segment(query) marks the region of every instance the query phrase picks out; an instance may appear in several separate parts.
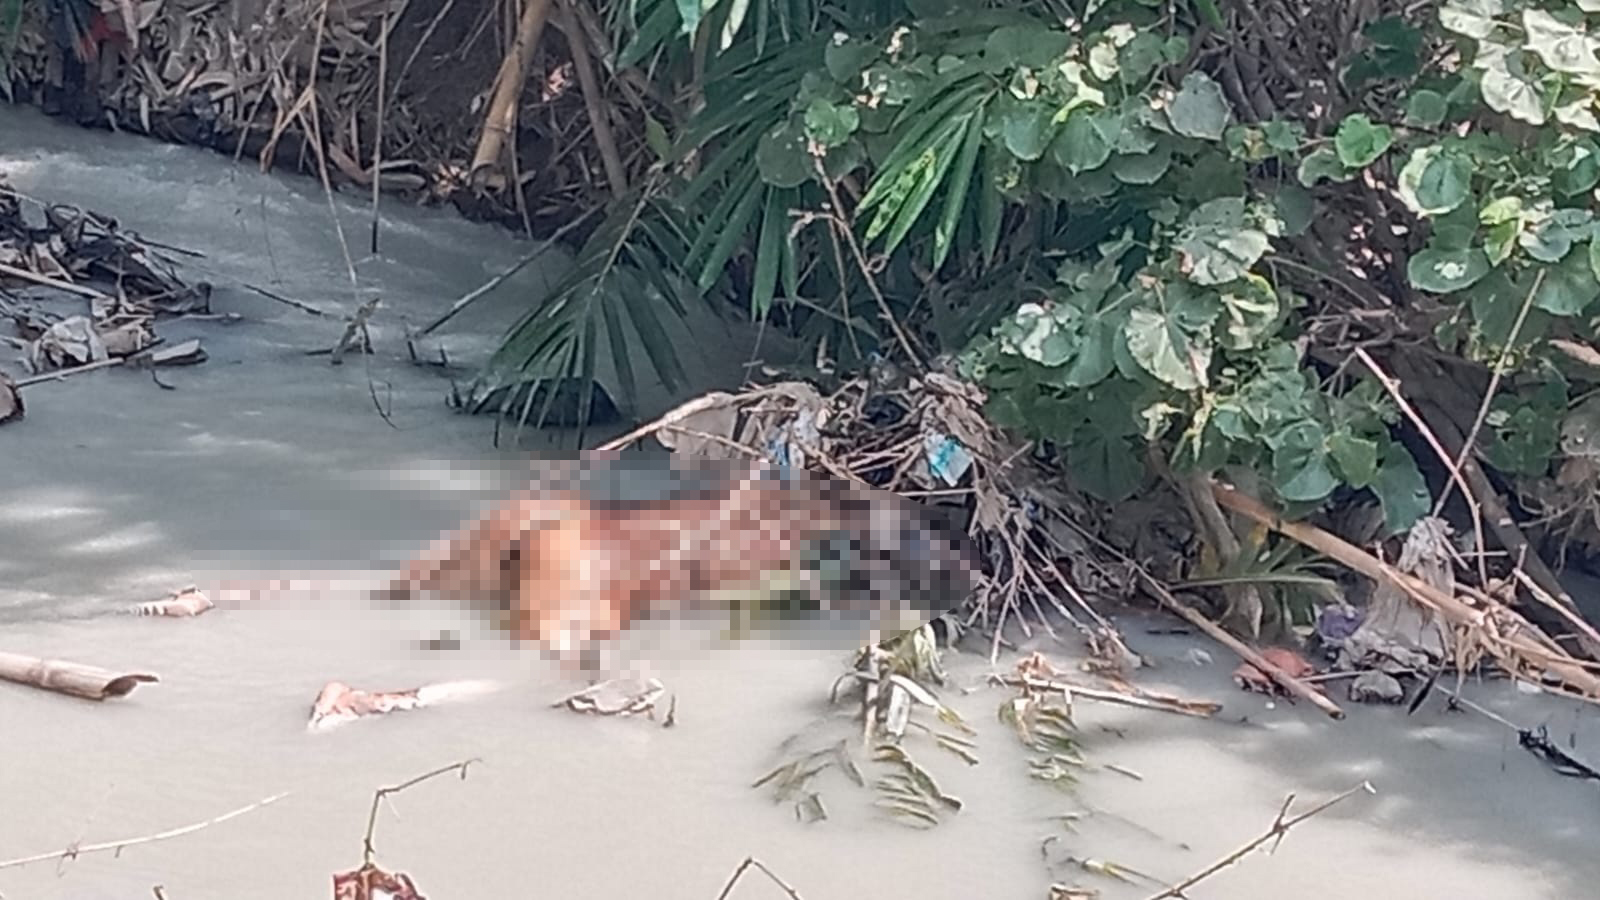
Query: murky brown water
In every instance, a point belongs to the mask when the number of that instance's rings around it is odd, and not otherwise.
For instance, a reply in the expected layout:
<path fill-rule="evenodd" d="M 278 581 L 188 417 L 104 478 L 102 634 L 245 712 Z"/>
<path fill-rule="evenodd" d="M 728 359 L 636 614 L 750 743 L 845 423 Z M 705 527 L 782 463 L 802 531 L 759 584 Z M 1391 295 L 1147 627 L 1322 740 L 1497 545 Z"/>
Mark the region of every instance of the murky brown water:
<path fill-rule="evenodd" d="M 179 391 L 161 391 L 137 373 L 105 372 L 29 389 L 28 421 L 0 430 L 0 649 L 160 673 L 163 682 L 98 705 L 0 684 L 0 859 L 189 825 L 286 790 L 276 804 L 186 836 L 68 862 L 0 870 L 0 894 L 10 900 L 138 898 L 163 884 L 172 900 L 329 897 L 331 873 L 358 865 L 371 790 L 462 758 L 482 758 L 465 782 L 442 778 L 402 794 L 379 819 L 379 862 L 411 873 L 429 898 L 641 896 L 710 900 L 742 857 L 757 855 L 807 897 L 1042 898 L 1051 880 L 1098 886 L 1109 899 L 1155 893 L 1041 859 L 1041 839 L 1059 834 L 1050 852 L 1118 863 L 1175 881 L 1262 832 L 1289 791 L 1312 803 L 1369 778 L 1379 795 L 1355 798 L 1295 830 L 1274 856 L 1255 855 L 1191 892 L 1194 898 L 1582 898 L 1600 881 L 1600 785 L 1558 777 L 1515 746 L 1514 735 L 1485 720 L 1439 710 L 1354 709 L 1345 723 L 1234 691 L 1225 652 L 1193 638 L 1151 637 L 1130 620 L 1130 643 L 1163 662 L 1148 683 L 1225 701 L 1224 714 L 1210 722 L 1100 706 L 1079 709 L 1086 757 L 1140 774 L 1086 771 L 1075 795 L 1030 782 L 1017 743 L 996 720 L 1001 688 L 945 693 L 980 732 L 976 768 L 913 737 L 913 752 L 967 808 L 935 831 L 913 832 L 872 816 L 865 793 L 830 771 L 818 782 L 832 819 L 807 826 L 748 785 L 780 761 L 779 742 L 829 713 L 825 696 L 851 645 L 849 634 L 830 640 L 714 644 L 703 634 L 668 635 L 648 656 L 678 700 L 677 725 L 580 717 L 547 704 L 576 686 L 538 659 L 500 644 L 472 643 L 456 654 L 423 654 L 410 643 L 425 625 L 334 598 L 171 621 L 88 615 L 222 572 L 369 567 L 404 556 L 495 497 L 515 457 L 488 449 L 489 422 L 449 415 L 442 381 L 388 353 L 371 362 L 398 429 L 373 414 L 363 365 L 335 368 L 299 352 L 332 341 L 338 327 L 223 287 L 215 305 L 249 315 L 249 322 L 168 326 L 168 337 L 202 336 L 213 357 L 205 366 L 163 374 Z M 87 135 L 0 109 L 0 170 L 39 195 L 90 203 L 160 240 L 208 252 L 213 276 L 283 281 L 283 293 L 337 303 L 344 273 L 317 193 L 233 168 L 209 155 Z M 392 210 L 388 259 L 362 270 L 396 307 L 420 315 L 468 289 L 519 252 L 509 240 L 442 216 Z M 308 704 L 327 679 L 380 690 L 478 676 L 514 682 L 515 688 L 472 701 L 306 734 Z M 1594 713 L 1495 686 L 1473 689 L 1479 700 L 1600 760 Z M 948 661 L 959 684 L 979 685 L 986 661 L 966 654 Z M 499 320 L 486 312 L 459 342 L 481 350 Z M 815 745 L 853 733 L 847 722 L 821 722 L 806 732 Z M 1201 668 L 1182 661 L 1189 647 L 1207 646 L 1217 662 Z M 734 897 L 777 897 L 773 886 L 748 879 Z M 1050 816 L 1096 809 L 1070 833 Z"/>

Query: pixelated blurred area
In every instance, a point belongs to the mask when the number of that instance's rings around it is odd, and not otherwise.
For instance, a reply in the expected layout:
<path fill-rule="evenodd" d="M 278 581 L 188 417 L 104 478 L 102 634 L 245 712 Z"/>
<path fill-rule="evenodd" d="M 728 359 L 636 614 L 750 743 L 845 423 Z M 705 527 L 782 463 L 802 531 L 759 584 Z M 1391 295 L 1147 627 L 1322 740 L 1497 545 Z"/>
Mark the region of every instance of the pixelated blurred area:
<path fill-rule="evenodd" d="M 1048 486 L 1048 473 L 985 422 L 980 391 L 935 370 L 919 377 L 856 379 L 826 395 L 810 383 L 784 382 L 697 398 L 656 421 L 576 459 L 536 462 L 529 480 L 502 505 L 438 541 L 382 592 L 388 603 L 412 603 L 427 595 L 473 613 L 519 639 L 535 642 L 566 667 L 593 670 L 609 641 L 639 623 L 736 613 L 746 630 L 777 633 L 801 622 L 842 624 L 868 633 L 897 631 L 938 620 L 946 631 L 978 623 L 993 630 L 1026 609 L 1043 623 L 1046 603 L 1082 632 L 1116 635 L 1074 585 L 1114 581 L 1095 570 L 1084 545 L 1064 525 L 1076 511 Z M 667 454 L 630 452 L 643 441 L 667 449 Z"/>
<path fill-rule="evenodd" d="M 856 623 L 865 631 L 914 625 L 958 605 L 976 586 L 975 569 L 961 535 L 950 532 L 918 505 L 894 494 L 800 471 L 783 472 L 766 460 L 690 459 L 677 455 L 667 458 L 612 457 L 538 464 L 530 481 L 499 508 L 440 541 L 389 587 L 388 601 L 412 601 L 423 592 L 488 618 L 493 626 L 544 645 L 558 661 L 589 669 L 598 665 L 595 645 L 641 622 L 739 610 L 766 630 L 803 618 Z"/>

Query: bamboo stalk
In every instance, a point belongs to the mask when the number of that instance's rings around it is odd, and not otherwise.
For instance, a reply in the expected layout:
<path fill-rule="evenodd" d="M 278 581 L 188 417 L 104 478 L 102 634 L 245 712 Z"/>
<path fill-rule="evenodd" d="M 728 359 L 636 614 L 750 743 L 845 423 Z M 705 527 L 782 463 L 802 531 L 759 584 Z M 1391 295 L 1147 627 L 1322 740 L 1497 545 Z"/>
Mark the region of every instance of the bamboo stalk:
<path fill-rule="evenodd" d="M 1215 484 L 1214 491 L 1219 503 L 1343 564 L 1347 567 L 1376 581 L 1390 584 L 1404 592 L 1416 602 L 1438 614 L 1453 625 L 1481 630 L 1490 611 L 1476 609 L 1420 579 L 1398 570 L 1367 552 L 1320 528 L 1306 523 L 1284 521 L 1258 500 L 1229 487 Z M 1485 648 L 1509 673 L 1527 676 L 1521 671 L 1523 665 L 1538 664 L 1589 700 L 1600 700 L 1600 680 L 1577 660 L 1564 654 L 1558 655 L 1524 635 L 1483 633 Z M 1529 634 L 1535 633 L 1533 626 L 1513 611 L 1504 608 L 1504 615 Z"/>
<path fill-rule="evenodd" d="M 522 11 L 517 34 L 510 49 L 503 58 L 495 80 L 493 94 L 484 121 L 478 145 L 469 172 L 469 177 L 474 184 L 481 184 L 482 177 L 495 166 L 514 127 L 519 103 L 533 54 L 547 20 L 552 0 L 528 0 Z"/>
<path fill-rule="evenodd" d="M 0 678 L 12 682 L 90 700 L 98 701 L 128 695 L 138 684 L 159 682 L 159 678 L 154 674 L 134 673 L 121 674 L 89 665 L 59 660 L 47 660 L 19 654 L 0 652 Z"/>
<path fill-rule="evenodd" d="M 594 132 L 596 142 L 613 196 L 618 199 L 627 193 L 626 172 L 616 145 L 606 103 L 590 55 L 585 34 L 576 22 L 568 0 L 559 0 L 558 7 L 559 24 L 566 36 L 588 115 Z"/>

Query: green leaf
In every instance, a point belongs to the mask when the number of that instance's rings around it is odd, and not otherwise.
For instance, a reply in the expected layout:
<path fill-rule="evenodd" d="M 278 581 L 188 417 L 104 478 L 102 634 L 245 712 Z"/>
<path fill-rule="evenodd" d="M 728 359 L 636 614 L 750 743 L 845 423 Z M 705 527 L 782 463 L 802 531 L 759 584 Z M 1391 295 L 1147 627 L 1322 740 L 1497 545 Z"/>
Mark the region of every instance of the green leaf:
<path fill-rule="evenodd" d="M 1554 169 L 1551 175 L 1551 183 L 1558 194 L 1564 197 L 1574 197 L 1588 192 L 1600 182 L 1600 148 L 1591 139 L 1580 139 L 1564 145 L 1549 157 Z"/>
<path fill-rule="evenodd" d="M 1110 171 L 1118 180 L 1128 184 L 1145 185 L 1153 184 L 1161 179 L 1171 168 L 1172 158 L 1170 151 L 1162 148 L 1148 153 L 1116 156 L 1111 162 Z"/>
<path fill-rule="evenodd" d="M 1590 240 L 1587 254 L 1591 272 L 1596 279 L 1600 281 L 1600 235 Z"/>
<path fill-rule="evenodd" d="M 675 0 L 682 26 L 679 34 L 686 36 L 694 34 L 698 28 L 702 18 L 703 9 L 702 0 Z"/>
<path fill-rule="evenodd" d="M 1305 138 L 1305 128 L 1300 122 L 1274 120 L 1262 124 L 1262 134 L 1267 146 L 1281 154 L 1290 154 L 1297 153 Z"/>
<path fill-rule="evenodd" d="M 1546 120 L 1545 104 L 1537 84 L 1517 72 L 1513 72 L 1503 57 L 1491 63 L 1483 72 L 1480 82 L 1480 90 L 1485 103 L 1493 110 L 1534 125 L 1542 125 Z"/>
<path fill-rule="evenodd" d="M 1408 208 L 1418 216 L 1426 218 L 1442 215 L 1455 209 L 1470 197 L 1471 164 L 1464 156 L 1447 152 L 1436 144 L 1415 149 L 1398 176 L 1397 193 Z"/>
<path fill-rule="evenodd" d="M 1129 352 L 1141 369 L 1170 386 L 1186 392 L 1207 385 L 1211 354 L 1210 348 L 1197 345 L 1167 316 L 1157 311 L 1145 308 L 1136 308 L 1131 311 L 1123 330 Z"/>
<path fill-rule="evenodd" d="M 1491 268 L 1488 258 L 1482 250 L 1473 248 L 1455 249 L 1443 249 L 1428 246 L 1410 258 L 1407 268 L 1407 277 L 1411 284 L 1418 289 L 1434 293 L 1447 294 L 1462 290 L 1472 285 L 1489 272 Z"/>
<path fill-rule="evenodd" d="M 1336 151 L 1330 147 L 1321 147 L 1304 157 L 1300 163 L 1297 172 L 1297 179 L 1303 187 L 1310 189 L 1325 179 L 1336 182 L 1350 181 L 1358 173 L 1347 169 L 1341 161 Z"/>
<path fill-rule="evenodd" d="M 810 179 L 814 173 L 813 159 L 807 150 L 805 133 L 788 122 L 783 122 L 763 134 L 757 146 L 756 161 L 762 180 L 775 187 L 788 188 L 796 187 Z"/>
<path fill-rule="evenodd" d="M 1467 37 L 1481 39 L 1489 37 L 1496 27 L 1494 18 L 1505 13 L 1503 0 L 1448 0 L 1440 10 L 1440 23 L 1444 28 Z"/>
<path fill-rule="evenodd" d="M 1425 129 L 1437 128 L 1444 120 L 1448 111 L 1448 104 L 1445 96 L 1432 90 L 1420 89 L 1411 94 L 1407 101 L 1404 122 L 1409 127 Z"/>
<path fill-rule="evenodd" d="M 1372 484 L 1378 473 L 1378 443 L 1373 439 L 1358 436 L 1347 427 L 1334 432 L 1328 443 L 1328 450 L 1345 483 L 1354 488 L 1364 488 Z"/>
<path fill-rule="evenodd" d="M 1018 100 L 1007 94 L 1001 94 L 999 123 L 1004 144 L 1014 157 L 1023 161 L 1035 161 L 1042 157 L 1054 137 L 1053 108 L 1042 100 Z"/>
<path fill-rule="evenodd" d="M 1284 500 L 1296 503 L 1312 503 L 1326 499 L 1339 485 L 1329 465 L 1328 452 L 1322 426 L 1314 420 L 1299 420 L 1273 437 L 1272 472 L 1273 486 Z"/>
<path fill-rule="evenodd" d="M 840 33 L 824 48 L 824 64 L 829 74 L 836 83 L 855 90 L 861 83 L 861 73 L 880 57 L 878 44 Z"/>
<path fill-rule="evenodd" d="M 1334 137 L 1334 146 L 1340 162 L 1349 169 L 1363 169 L 1381 157 L 1393 143 L 1393 131 L 1388 125 L 1374 124 L 1366 114 L 1353 114 L 1344 119 Z"/>
<path fill-rule="evenodd" d="M 775 295 L 779 269 L 787 237 L 784 205 L 781 201 L 783 192 L 777 188 L 768 187 L 764 201 L 761 230 L 758 240 L 756 264 L 751 290 L 752 317 L 758 321 L 764 320 L 768 313 Z"/>
<path fill-rule="evenodd" d="M 1123 84 L 1129 86 L 1142 85 L 1155 69 L 1164 62 L 1162 38 L 1156 31 L 1141 30 L 1127 43 L 1117 50 L 1118 74 Z"/>
<path fill-rule="evenodd" d="M 1386 528 L 1389 534 L 1397 534 L 1408 529 L 1431 510 L 1432 498 L 1425 480 L 1409 452 L 1400 444 L 1391 442 L 1385 448 L 1382 464 L 1372 488 L 1377 496 L 1384 513 Z"/>
<path fill-rule="evenodd" d="M 804 114 L 804 123 L 807 136 L 827 149 L 837 147 L 847 142 L 861 124 L 859 114 L 853 106 L 842 106 L 817 98 L 809 104 Z"/>
<path fill-rule="evenodd" d="M 1308 191 L 1296 184 L 1284 183 L 1273 197 L 1277 214 L 1283 225 L 1284 236 L 1294 237 L 1306 233 L 1316 212 L 1314 199 Z"/>
<path fill-rule="evenodd" d="M 1557 316 L 1572 317 L 1581 315 L 1600 295 L 1600 284 L 1592 270 L 1588 258 L 1581 254 L 1569 254 L 1562 262 L 1546 269 L 1544 278 L 1533 298 L 1533 306 Z"/>
<path fill-rule="evenodd" d="M 1275 331 L 1281 311 L 1280 302 L 1270 283 L 1256 274 L 1249 274 L 1221 290 L 1221 302 L 1225 316 L 1225 326 L 1220 333 L 1219 341 L 1227 350 L 1238 351 L 1250 350 L 1261 345 L 1262 339 Z"/>
<path fill-rule="evenodd" d="M 1576 75 L 1589 75 L 1600 73 L 1600 60 L 1595 57 L 1596 41 L 1580 29 L 1562 22 L 1542 9 L 1526 8 L 1522 12 L 1522 21 L 1526 37 L 1524 47 L 1537 54 L 1544 65 L 1557 72 Z"/>
<path fill-rule="evenodd" d="M 1270 248 L 1270 240 L 1265 232 L 1246 226 L 1245 201 L 1239 197 L 1226 197 L 1210 201 L 1195 209 L 1188 217 L 1176 247 L 1183 259 L 1183 269 L 1191 280 L 1200 285 L 1220 285 L 1242 277 Z"/>
<path fill-rule="evenodd" d="M 1220 85 L 1203 72 L 1196 70 L 1185 76 L 1168 110 L 1168 118 L 1174 130 L 1184 136 L 1215 141 L 1221 139 L 1231 118 L 1231 112 Z"/>
<path fill-rule="evenodd" d="M 1033 25 L 1009 25 L 998 28 L 989 33 L 984 45 L 984 56 L 996 66 L 1002 68 L 1022 66 L 1034 69 L 1043 69 L 1059 61 L 1072 45 L 1072 38 L 1067 33 L 1043 27 L 1042 23 Z"/>
<path fill-rule="evenodd" d="M 950 184 L 947 190 L 945 204 L 935 231 L 933 268 L 936 272 L 942 267 L 954 242 L 955 235 L 962 213 L 965 208 L 969 189 L 982 145 L 987 107 L 985 103 L 974 112 L 954 165 Z"/>
<path fill-rule="evenodd" d="M 1106 503 L 1123 502 L 1136 493 L 1143 483 L 1145 474 L 1142 455 L 1129 439 L 1114 438 L 1096 434 L 1084 440 L 1073 442 L 1064 455 L 1067 469 L 1076 485 Z"/>
<path fill-rule="evenodd" d="M 1019 308 L 1010 322 L 1006 323 L 1000 330 L 1002 348 L 1048 368 L 1056 368 L 1070 361 L 1077 349 L 1073 334 L 1062 327 L 1056 316 L 1038 304 L 1028 303 Z"/>
<path fill-rule="evenodd" d="M 1120 121 L 1113 116 L 1096 114 L 1080 109 L 1069 116 L 1051 143 L 1051 153 L 1056 162 L 1075 175 L 1102 167 L 1110 157 Z"/>
<path fill-rule="evenodd" d="M 1529 256 L 1541 262 L 1556 263 L 1566 257 L 1574 244 L 1588 239 L 1595 232 L 1593 216 L 1587 209 L 1557 209 L 1539 221 L 1530 229 L 1521 233 L 1519 243 Z"/>

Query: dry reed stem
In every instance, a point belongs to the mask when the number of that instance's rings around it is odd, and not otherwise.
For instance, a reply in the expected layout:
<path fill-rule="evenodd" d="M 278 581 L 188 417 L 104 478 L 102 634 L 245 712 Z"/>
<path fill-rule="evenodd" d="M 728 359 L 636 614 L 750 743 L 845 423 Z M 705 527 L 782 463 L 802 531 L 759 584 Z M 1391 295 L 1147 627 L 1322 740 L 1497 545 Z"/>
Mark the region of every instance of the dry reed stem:
<path fill-rule="evenodd" d="M 51 859 L 72 859 L 92 853 L 107 852 L 118 852 L 127 847 L 164 841 L 189 834 L 261 808 L 287 796 L 290 792 L 283 792 L 205 821 L 162 832 L 115 841 L 105 842 L 83 846 L 73 846 L 62 849 L 4 861 L 0 861 L 0 869 L 10 868 Z"/>
<path fill-rule="evenodd" d="M 608 113 L 608 107 L 595 72 L 588 46 L 586 34 L 577 24 L 568 0 L 550 0 L 556 4 L 559 26 L 566 36 L 585 106 L 589 116 L 599 154 L 614 198 L 621 199 L 628 191 L 626 173 L 615 140 Z"/>
<path fill-rule="evenodd" d="M 1369 782 L 1364 781 L 1358 785 L 1321 803 L 1305 812 L 1291 817 L 1287 817 L 1289 807 L 1295 798 L 1293 792 L 1287 796 L 1273 825 L 1263 834 L 1187 879 L 1147 899 L 1162 900 L 1187 897 L 1186 891 L 1207 878 L 1239 861 L 1247 854 L 1269 841 L 1280 842 L 1291 828 L 1360 792 L 1375 794 L 1375 790 Z"/>
<path fill-rule="evenodd" d="M 1367 367 L 1396 402 L 1407 417 L 1423 436 L 1443 464 L 1447 467 L 1451 482 L 1459 486 L 1472 514 L 1480 581 L 1487 584 L 1486 554 L 1487 550 L 1483 527 L 1483 515 L 1479 500 L 1468 484 L 1461 470 L 1461 466 L 1445 449 L 1434 432 L 1401 392 L 1399 381 L 1382 368 L 1362 347 L 1357 347 L 1354 353 Z M 1463 454 L 1470 447 L 1469 443 L 1463 442 Z"/>

